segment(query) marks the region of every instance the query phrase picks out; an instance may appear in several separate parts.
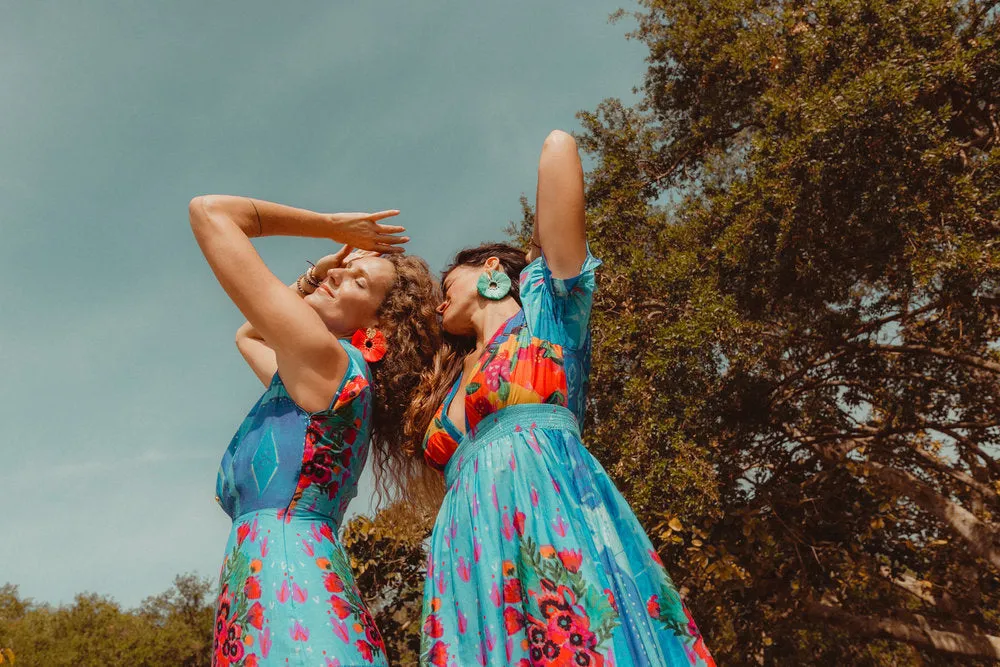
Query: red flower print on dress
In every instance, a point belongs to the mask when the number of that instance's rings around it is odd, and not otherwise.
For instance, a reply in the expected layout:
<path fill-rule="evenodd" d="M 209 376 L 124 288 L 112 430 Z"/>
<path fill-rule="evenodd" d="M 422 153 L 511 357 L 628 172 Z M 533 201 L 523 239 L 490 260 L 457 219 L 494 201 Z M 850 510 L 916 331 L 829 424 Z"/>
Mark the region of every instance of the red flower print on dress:
<path fill-rule="evenodd" d="M 715 662 L 708 650 L 703 637 L 698 629 L 696 624 L 689 610 L 685 605 L 683 609 L 688 620 L 688 634 L 696 639 L 693 648 L 693 652 L 706 663 L 706 667 L 715 667 Z"/>
<path fill-rule="evenodd" d="M 437 615 L 433 614 L 429 614 L 424 622 L 423 629 L 424 634 L 432 638 L 436 639 L 441 637 L 443 633 L 443 625 Z"/>
<path fill-rule="evenodd" d="M 237 544 L 241 545 L 245 539 L 249 534 L 251 529 L 249 523 L 244 523 L 237 527 Z"/>
<path fill-rule="evenodd" d="M 358 396 L 361 392 L 368 384 L 366 380 L 360 376 L 355 376 L 344 385 L 337 399 L 337 403 L 345 403 Z"/>
<path fill-rule="evenodd" d="M 659 619 L 661 613 L 661 609 L 657 595 L 652 595 L 647 602 L 647 610 L 651 618 Z"/>
<path fill-rule="evenodd" d="M 303 463 L 301 470 L 301 474 L 313 482 L 320 485 L 324 485 L 330 482 L 333 477 L 333 466 L 334 464 L 332 448 L 323 446 L 315 448 L 312 453 L 311 457 Z"/>
<path fill-rule="evenodd" d="M 344 592 L 344 583 L 340 576 L 335 572 L 327 572 L 324 576 L 324 585 L 327 591 L 334 593 Z"/>
<path fill-rule="evenodd" d="M 523 614 L 514 607 L 506 607 L 504 610 L 504 618 L 505 628 L 508 636 L 513 635 L 522 629 L 525 625 L 525 619 Z"/>
<path fill-rule="evenodd" d="M 582 552 L 579 550 L 563 550 L 558 552 L 558 556 L 563 565 L 569 572 L 576 573 L 579 569 L 582 562 Z"/>
<path fill-rule="evenodd" d="M 368 662 L 373 662 L 373 657 L 372 646 L 367 642 L 363 640 L 357 640 L 355 644 L 359 652 L 364 660 Z"/>
<path fill-rule="evenodd" d="M 351 614 L 352 610 L 351 607 L 343 598 L 333 595 L 330 600 L 331 606 L 334 613 L 341 621 Z"/>
<path fill-rule="evenodd" d="M 257 577 L 248 577 L 244 586 L 244 593 L 248 599 L 256 600 L 260 598 L 261 594 L 261 590 L 259 581 Z"/>
<path fill-rule="evenodd" d="M 520 580 L 516 579 L 507 579 L 504 583 L 504 602 L 509 603 L 516 603 L 522 601 L 522 590 Z"/>
<path fill-rule="evenodd" d="M 371 644 L 373 648 L 380 650 L 384 650 L 384 644 L 380 633 L 374 619 L 370 613 L 366 608 L 362 608 L 359 615 L 361 623 L 365 633 L 367 641 Z"/>
<path fill-rule="evenodd" d="M 263 616 L 264 608 L 259 602 L 255 602 L 250 608 L 248 612 L 248 623 L 258 630 L 261 630 L 263 626 Z"/>
<path fill-rule="evenodd" d="M 437 641 L 431 648 L 429 654 L 430 663 L 436 667 L 447 667 L 448 659 L 448 645 L 441 641 Z"/>
<path fill-rule="evenodd" d="M 216 643 L 216 660 L 215 664 L 221 667 L 227 667 L 243 659 L 245 650 L 242 638 L 242 627 L 238 624 L 234 622 L 229 622 L 222 636 L 217 638 Z"/>
<path fill-rule="evenodd" d="M 515 510 L 514 517 L 514 527 L 517 532 L 519 536 L 523 537 L 524 533 L 525 525 L 525 514 L 519 510 Z"/>

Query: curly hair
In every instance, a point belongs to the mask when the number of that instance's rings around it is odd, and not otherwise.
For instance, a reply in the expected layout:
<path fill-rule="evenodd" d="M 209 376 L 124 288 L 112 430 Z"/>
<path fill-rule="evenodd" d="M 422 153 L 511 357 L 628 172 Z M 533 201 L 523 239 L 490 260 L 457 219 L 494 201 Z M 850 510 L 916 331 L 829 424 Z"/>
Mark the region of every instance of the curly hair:
<path fill-rule="evenodd" d="M 418 453 L 423 437 L 439 407 L 462 369 L 464 357 L 475 348 L 475 338 L 471 336 L 459 337 L 442 332 L 440 347 L 421 376 L 404 417 L 403 431 L 407 440 L 417 445 L 414 454 Z M 528 263 L 523 249 L 505 243 L 487 243 L 479 246 L 465 249 L 457 253 L 453 261 L 442 273 L 442 284 L 451 271 L 461 266 L 481 267 L 490 257 L 497 257 L 503 270 L 511 280 L 511 296 L 521 305 L 519 289 L 521 273 Z"/>
<path fill-rule="evenodd" d="M 396 277 L 377 313 L 378 325 L 388 341 L 388 350 L 380 361 L 369 364 L 373 380 L 372 450 L 375 478 L 375 488 L 380 500 L 391 497 L 396 490 L 407 496 L 412 479 L 421 475 L 414 464 L 413 453 L 421 444 L 404 431 L 404 418 L 425 369 L 432 363 L 435 352 L 441 347 L 441 328 L 436 308 L 442 299 L 439 283 L 434 279 L 426 262 L 418 257 L 403 255 L 386 255 L 386 259 L 394 265 Z"/>

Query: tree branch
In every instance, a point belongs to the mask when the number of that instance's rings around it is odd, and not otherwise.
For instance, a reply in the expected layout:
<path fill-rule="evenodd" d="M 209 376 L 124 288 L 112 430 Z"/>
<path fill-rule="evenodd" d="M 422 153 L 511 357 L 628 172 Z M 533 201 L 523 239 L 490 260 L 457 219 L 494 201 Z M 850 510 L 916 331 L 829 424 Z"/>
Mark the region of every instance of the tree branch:
<path fill-rule="evenodd" d="M 873 472 L 873 476 L 908 498 L 940 520 L 967 543 L 971 551 L 985 559 L 996 568 L 1000 570 L 1000 549 L 995 545 L 999 534 L 960 505 L 941 495 L 933 488 L 909 472 L 870 461 L 863 465 Z"/>
<path fill-rule="evenodd" d="M 838 607 L 819 603 L 808 603 L 805 608 L 806 614 L 814 618 L 825 620 L 859 635 L 875 638 L 886 638 L 904 642 L 919 647 L 932 649 L 946 653 L 994 659 L 1000 659 L 1000 637 L 983 634 L 971 629 L 965 629 L 961 632 L 955 632 L 932 629 L 926 618 L 917 614 L 911 615 L 916 623 L 907 623 L 896 619 L 854 615 Z"/>

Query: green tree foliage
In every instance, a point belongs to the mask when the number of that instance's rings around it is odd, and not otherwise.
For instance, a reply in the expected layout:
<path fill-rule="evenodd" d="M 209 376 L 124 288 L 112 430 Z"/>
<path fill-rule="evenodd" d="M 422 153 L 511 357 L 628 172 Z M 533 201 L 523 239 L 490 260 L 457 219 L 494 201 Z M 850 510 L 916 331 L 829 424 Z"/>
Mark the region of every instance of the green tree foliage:
<path fill-rule="evenodd" d="M 402 503 L 396 503 L 378 512 L 374 518 L 363 516 L 353 518 L 344 528 L 342 540 L 351 557 L 351 564 L 357 578 L 358 586 L 369 605 L 386 645 L 388 661 L 393 665 L 415 665 L 419 661 L 421 610 L 424 580 L 426 572 L 426 554 L 424 543 L 432 527 L 434 517 Z"/>
<path fill-rule="evenodd" d="M 112 599 L 91 593 L 78 594 L 71 605 L 53 606 L 22 598 L 13 584 L 0 585 L 0 665 L 12 664 L 45 667 L 208 667 L 211 658 L 216 589 L 213 581 L 188 574 L 179 576 L 165 593 L 145 599 L 137 609 L 124 609 Z M 406 665 L 417 664 L 425 560 L 424 542 L 430 531 L 434 517 L 397 503 L 371 517 L 357 516 L 344 526 L 342 540 L 351 557 L 357 581 L 383 634 L 391 664 Z"/>
<path fill-rule="evenodd" d="M 721 664 L 991 664 L 1000 654 L 1000 215 L 1000 27 L 997 1 L 893 0 L 643 0 L 632 35 L 650 48 L 640 102 L 632 107 L 610 99 L 582 118 L 581 146 L 597 159 L 588 179 L 588 215 L 592 250 L 604 260 L 593 323 L 595 351 L 586 439 L 647 525 Z M 525 221 L 510 231 L 523 233 L 532 215 L 525 204 Z"/>
<path fill-rule="evenodd" d="M 214 601 L 211 597 L 211 583 L 191 575 L 177 576 L 172 587 L 162 595 L 147 599 L 138 609 L 124 610 L 111 599 L 90 593 L 78 594 L 71 605 L 57 607 L 41 604 L 20 597 L 16 586 L 7 584 L 0 588 L 0 645 L 11 654 L 18 665 L 56 667 L 163 666 L 202 667 L 211 663 L 211 644 Z"/>

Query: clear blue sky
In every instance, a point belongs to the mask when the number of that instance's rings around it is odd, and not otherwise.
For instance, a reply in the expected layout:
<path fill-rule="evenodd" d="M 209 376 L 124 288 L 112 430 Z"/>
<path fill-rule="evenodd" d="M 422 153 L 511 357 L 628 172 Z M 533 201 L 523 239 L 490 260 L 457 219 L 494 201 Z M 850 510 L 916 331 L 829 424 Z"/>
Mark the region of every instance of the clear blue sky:
<path fill-rule="evenodd" d="M 213 501 L 217 461 L 261 389 L 232 344 L 240 317 L 210 274 L 187 225 L 186 204 L 193 195 L 208 192 L 244 194 L 324 211 L 398 208 L 413 240 L 408 247 L 438 270 L 458 248 L 501 236 L 506 222 L 519 217 L 518 195 L 533 195 L 540 143 L 551 128 L 578 130 L 575 111 L 594 108 L 604 97 L 630 97 L 645 68 L 643 45 L 624 39 L 633 23 L 608 24 L 607 17 L 621 3 L 601 0 L 549 0 L 545 2 L 122 2 L 5 2 L 0 34 L 0 356 L 4 377 L 0 389 L 0 583 L 10 581 L 36 600 L 61 603 L 86 590 L 112 595 L 128 607 L 167 588 L 177 572 L 216 575 L 230 523 Z M 288 281 L 332 245 L 297 239 L 264 239 L 257 247 L 275 273 Z M 348 512 L 370 510 L 369 482 Z"/>

